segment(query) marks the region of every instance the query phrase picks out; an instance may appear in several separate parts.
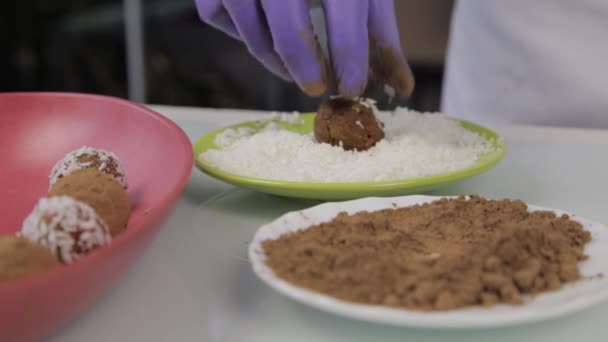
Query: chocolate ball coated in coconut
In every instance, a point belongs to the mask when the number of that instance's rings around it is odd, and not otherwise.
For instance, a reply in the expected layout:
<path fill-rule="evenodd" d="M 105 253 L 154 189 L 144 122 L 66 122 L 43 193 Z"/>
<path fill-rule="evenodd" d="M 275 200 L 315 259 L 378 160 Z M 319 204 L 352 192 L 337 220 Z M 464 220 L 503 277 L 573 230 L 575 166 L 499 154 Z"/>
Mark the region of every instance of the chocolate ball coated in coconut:
<path fill-rule="evenodd" d="M 47 248 L 61 263 L 70 263 L 100 247 L 109 244 L 112 239 L 107 225 L 91 206 L 67 196 L 55 196 L 40 199 L 36 206 L 24 222 L 20 235 Z"/>
<path fill-rule="evenodd" d="M 69 153 L 61 160 L 56 163 L 52 169 L 49 177 L 50 183 L 50 188 L 60 179 L 76 171 L 91 168 L 101 171 L 109 175 L 118 182 L 126 189 L 128 185 L 126 175 L 122 164 L 118 158 L 114 153 L 100 149 L 85 146 Z"/>
<path fill-rule="evenodd" d="M 109 227 L 111 235 L 115 237 L 126 228 L 130 215 L 130 205 L 128 195 L 124 188 L 109 175 L 94 168 L 87 168 L 81 170 L 75 171 L 66 176 L 59 179 L 52 186 L 49 196 L 68 196 L 85 203 L 92 207 L 95 211 L 104 221 Z"/>
<path fill-rule="evenodd" d="M 379 121 L 375 114 L 375 107 L 371 101 L 361 100 L 355 100 L 339 97 L 328 100 L 321 104 L 314 121 L 314 132 L 316 140 L 321 143 L 327 143 L 336 146 L 340 146 L 345 150 L 351 150 L 364 151 L 369 149 L 374 146 L 377 142 L 384 138 L 383 124 Z"/>

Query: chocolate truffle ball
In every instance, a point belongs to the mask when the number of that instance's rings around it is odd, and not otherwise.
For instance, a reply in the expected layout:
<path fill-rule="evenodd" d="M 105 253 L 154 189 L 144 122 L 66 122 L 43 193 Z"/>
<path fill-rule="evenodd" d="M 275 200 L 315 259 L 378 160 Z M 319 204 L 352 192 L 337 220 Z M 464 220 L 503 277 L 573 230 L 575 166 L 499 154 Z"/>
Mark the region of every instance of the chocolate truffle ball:
<path fill-rule="evenodd" d="M 81 170 L 75 171 L 66 176 L 59 179 L 52 187 L 49 196 L 69 196 L 77 200 L 85 203 L 92 207 L 108 226 L 111 234 L 114 237 L 126 228 L 130 215 L 130 205 L 128 195 L 124 188 L 110 176 L 105 173 L 93 168 L 87 168 Z"/>
<path fill-rule="evenodd" d="M 0 282 L 11 280 L 31 275 L 40 272 L 45 271 L 60 265 L 59 261 L 55 257 L 47 248 L 30 241 L 23 237 L 8 235 L 0 236 Z"/>
<path fill-rule="evenodd" d="M 339 97 L 328 100 L 321 104 L 314 121 L 314 132 L 316 140 L 321 143 L 327 143 L 336 146 L 340 146 L 345 150 L 351 150 L 364 151 L 369 149 L 374 146 L 377 142 L 384 138 L 383 126 L 374 113 L 375 107 L 369 101 L 361 100 L 355 100 Z"/>
<path fill-rule="evenodd" d="M 127 181 L 125 172 L 119 159 L 114 153 L 100 149 L 96 149 L 85 146 L 69 153 L 61 160 L 56 163 L 52 169 L 49 178 L 51 187 L 60 179 L 76 171 L 88 168 L 96 169 L 109 175 L 118 182 L 126 189 L 127 187 Z"/>
<path fill-rule="evenodd" d="M 107 225 L 91 206 L 67 196 L 41 198 L 24 222 L 20 235 L 49 249 L 52 254 L 60 261 L 64 263 L 70 263 L 98 248 L 111 243 L 111 236 Z"/>

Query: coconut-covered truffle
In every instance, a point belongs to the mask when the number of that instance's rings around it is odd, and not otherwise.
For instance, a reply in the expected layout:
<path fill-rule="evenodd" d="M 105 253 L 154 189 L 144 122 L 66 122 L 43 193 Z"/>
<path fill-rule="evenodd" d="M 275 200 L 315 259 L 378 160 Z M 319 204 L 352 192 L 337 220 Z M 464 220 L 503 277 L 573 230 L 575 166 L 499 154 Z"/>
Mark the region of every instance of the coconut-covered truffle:
<path fill-rule="evenodd" d="M 51 253 L 48 249 L 25 238 L 11 235 L 0 236 L 0 281 L 6 281 L 23 277 L 48 270 L 61 264 Z"/>
<path fill-rule="evenodd" d="M 120 183 L 122 187 L 126 189 L 128 185 L 126 175 L 122 164 L 118 158 L 114 153 L 100 149 L 85 146 L 69 153 L 61 160 L 56 163 L 52 169 L 49 178 L 50 184 L 50 188 L 60 179 L 75 171 L 90 168 L 96 169 L 109 175 L 115 180 Z"/>
<path fill-rule="evenodd" d="M 374 146 L 377 142 L 384 138 L 383 126 L 376 116 L 374 111 L 376 110 L 372 101 L 359 99 L 354 100 L 340 97 L 335 97 L 321 104 L 314 121 L 314 132 L 316 140 L 321 143 L 327 143 L 336 146 L 340 146 L 347 150 L 353 150 L 364 151 L 369 149 Z"/>
<path fill-rule="evenodd" d="M 36 206 L 24 222 L 20 235 L 34 242 L 46 247 L 63 263 L 70 263 L 98 248 L 111 243 L 111 236 L 107 225 L 91 206 L 67 196 L 54 196 L 40 199 Z"/>
<path fill-rule="evenodd" d="M 92 168 L 75 171 L 68 175 L 59 179 L 52 187 L 49 196 L 69 196 L 77 200 L 85 203 L 92 207 L 95 211 L 105 222 L 109 227 L 111 235 L 114 237 L 126 228 L 130 215 L 130 205 L 127 193 L 123 187 L 111 177 L 105 173 Z"/>

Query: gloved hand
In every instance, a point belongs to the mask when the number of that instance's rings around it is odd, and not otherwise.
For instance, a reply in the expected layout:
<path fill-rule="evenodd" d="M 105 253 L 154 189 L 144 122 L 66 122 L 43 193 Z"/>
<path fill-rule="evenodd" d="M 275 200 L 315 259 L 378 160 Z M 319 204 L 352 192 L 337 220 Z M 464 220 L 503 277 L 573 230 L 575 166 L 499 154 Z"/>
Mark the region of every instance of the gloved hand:
<path fill-rule="evenodd" d="M 321 96 L 328 88 L 328 73 L 326 63 L 311 24 L 307 0 L 195 0 L 199 15 L 203 21 L 235 38 L 244 42 L 251 53 L 271 71 L 288 81 L 293 80 L 309 96 Z M 360 95 L 365 88 L 369 74 L 377 83 L 393 88 L 395 95 L 410 96 L 414 86 L 414 78 L 401 51 L 399 35 L 396 23 L 393 0 L 321 0 L 325 13 L 329 47 L 338 91 L 341 95 L 352 97 Z"/>

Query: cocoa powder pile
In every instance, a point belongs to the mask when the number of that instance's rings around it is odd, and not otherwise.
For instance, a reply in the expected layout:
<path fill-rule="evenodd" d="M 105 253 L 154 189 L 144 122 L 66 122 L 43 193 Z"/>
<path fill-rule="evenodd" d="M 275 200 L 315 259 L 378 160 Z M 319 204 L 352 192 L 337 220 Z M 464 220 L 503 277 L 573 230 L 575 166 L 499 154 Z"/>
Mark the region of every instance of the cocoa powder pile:
<path fill-rule="evenodd" d="M 590 233 L 566 215 L 558 217 L 552 212 L 528 212 L 527 204 L 516 200 L 489 200 L 476 196 L 468 198 L 442 199 L 429 204 L 348 215 L 342 212 L 334 220 L 263 242 L 267 265 L 281 278 L 293 284 L 351 302 L 424 310 L 446 310 L 475 305 L 490 306 L 499 303 L 521 304 L 523 295 L 559 289 L 564 283 L 580 280 L 578 262 L 585 259 L 584 245 L 592 239 Z"/>

